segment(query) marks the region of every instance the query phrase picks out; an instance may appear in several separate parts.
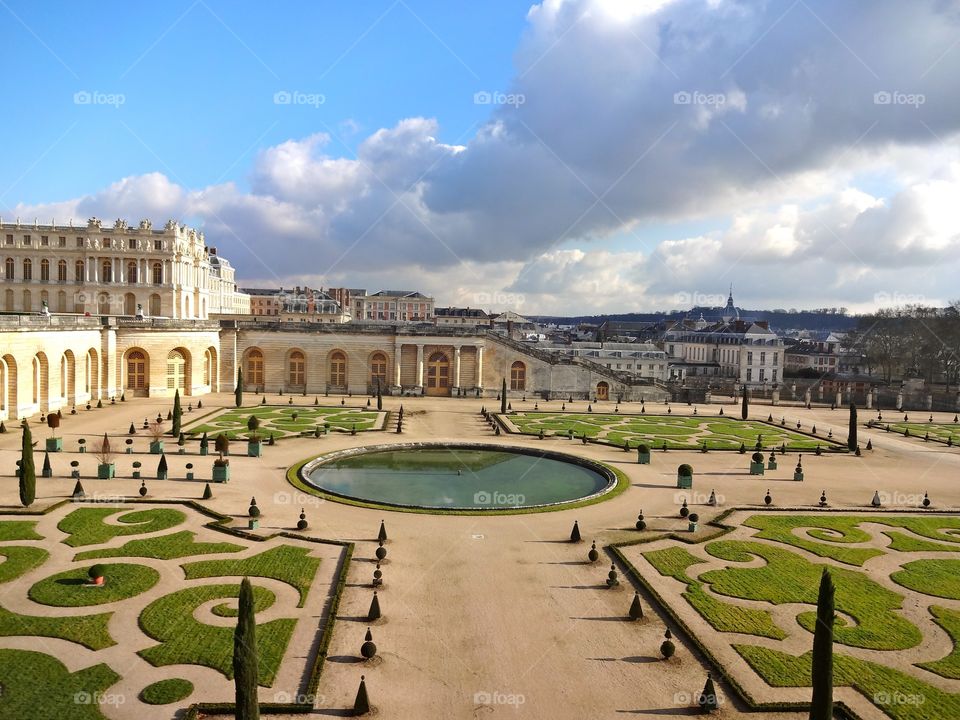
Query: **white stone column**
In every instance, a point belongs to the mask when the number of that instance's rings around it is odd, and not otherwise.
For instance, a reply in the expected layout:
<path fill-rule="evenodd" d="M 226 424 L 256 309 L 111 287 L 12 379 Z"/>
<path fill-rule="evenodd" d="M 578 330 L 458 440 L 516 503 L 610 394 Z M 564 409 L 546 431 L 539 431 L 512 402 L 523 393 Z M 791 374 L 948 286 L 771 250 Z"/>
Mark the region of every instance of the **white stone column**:
<path fill-rule="evenodd" d="M 424 366 L 424 348 L 423 344 L 417 344 L 417 386 L 423 388 Z"/>
<path fill-rule="evenodd" d="M 459 388 L 461 380 L 460 378 L 461 358 L 461 346 L 457 345 L 454 349 L 454 379 L 453 388 Z"/>
<path fill-rule="evenodd" d="M 394 377 L 393 385 L 397 387 L 401 387 L 401 356 L 402 344 L 396 342 L 395 347 Z"/>
<path fill-rule="evenodd" d="M 477 378 L 476 387 L 483 389 L 483 358 L 484 346 L 477 346 L 477 351 L 476 372 Z"/>

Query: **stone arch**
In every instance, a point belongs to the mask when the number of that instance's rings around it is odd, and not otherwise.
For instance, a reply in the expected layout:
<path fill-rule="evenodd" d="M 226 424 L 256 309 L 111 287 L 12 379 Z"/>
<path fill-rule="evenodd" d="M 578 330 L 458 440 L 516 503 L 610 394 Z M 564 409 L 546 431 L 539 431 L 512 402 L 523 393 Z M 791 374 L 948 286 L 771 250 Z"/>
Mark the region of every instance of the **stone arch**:
<path fill-rule="evenodd" d="M 46 354 L 42 352 L 38 352 L 33 358 L 32 401 L 41 411 L 46 411 L 49 407 L 49 363 Z"/>
<path fill-rule="evenodd" d="M 208 386 L 212 392 L 217 392 L 219 387 L 218 378 L 218 355 L 216 347 L 210 346 L 204 351 L 204 371 L 203 384 Z"/>
<path fill-rule="evenodd" d="M 510 390 L 515 391 L 526 391 L 526 378 L 527 368 L 524 362 L 517 360 L 512 363 L 510 370 Z"/>
<path fill-rule="evenodd" d="M 334 349 L 328 355 L 328 385 L 331 390 L 346 392 L 348 384 L 348 361 L 346 352 L 340 349 Z"/>
<path fill-rule="evenodd" d="M 297 390 L 305 389 L 307 380 L 306 359 L 306 354 L 301 348 L 297 347 L 289 350 L 286 355 L 285 372 L 285 383 L 287 387 Z"/>
<path fill-rule="evenodd" d="M 246 349 L 243 354 L 242 359 L 242 364 L 244 388 L 249 390 L 256 391 L 264 386 L 264 355 L 262 350 L 258 347 L 254 346 Z"/>
<path fill-rule="evenodd" d="M 66 350 L 61 360 L 61 394 L 66 404 L 74 405 L 76 401 L 76 361 L 74 353 L 70 350 Z"/>
<path fill-rule="evenodd" d="M 0 409 L 6 412 L 7 419 L 16 419 L 18 414 L 17 371 L 17 363 L 14 357 L 7 353 L 0 358 L 0 374 L 2 374 L 2 399 L 0 399 Z"/>
<path fill-rule="evenodd" d="M 387 355 L 385 352 L 378 350 L 370 354 L 368 363 L 369 369 L 369 375 L 370 392 L 375 393 L 378 387 L 383 391 L 389 386 L 389 363 Z"/>
<path fill-rule="evenodd" d="M 596 400 L 609 400 L 610 396 L 610 392 L 609 385 L 606 381 L 601 381 L 597 383 L 596 390 Z"/>
<path fill-rule="evenodd" d="M 179 390 L 181 395 L 187 395 L 192 394 L 192 371 L 191 354 L 186 348 L 178 347 L 171 350 L 167 355 L 166 378 L 167 389 L 172 396 L 175 390 Z"/>
<path fill-rule="evenodd" d="M 128 348 L 124 355 L 123 368 L 124 380 L 123 385 L 126 390 L 131 392 L 136 397 L 142 397 L 149 396 L 150 384 L 150 358 L 146 351 L 139 347 Z"/>
<path fill-rule="evenodd" d="M 86 354 L 86 388 L 90 399 L 99 398 L 100 394 L 99 387 L 99 355 L 96 349 L 90 348 Z"/>

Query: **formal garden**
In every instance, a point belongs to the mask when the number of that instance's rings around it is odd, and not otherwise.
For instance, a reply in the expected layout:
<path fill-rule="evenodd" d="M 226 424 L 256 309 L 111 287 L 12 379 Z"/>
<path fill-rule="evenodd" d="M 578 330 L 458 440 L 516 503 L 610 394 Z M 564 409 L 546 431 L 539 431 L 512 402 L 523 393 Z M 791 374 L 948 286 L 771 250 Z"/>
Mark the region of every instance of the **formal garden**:
<path fill-rule="evenodd" d="M 834 668 L 838 701 L 852 688 L 891 718 L 898 720 L 926 720 L 960 716 L 960 694 L 951 692 L 960 670 L 960 515 L 823 513 L 810 512 L 785 514 L 737 510 L 720 520 L 713 538 L 696 544 L 673 539 L 624 546 L 619 549 L 673 620 L 689 632 L 754 706 L 783 707 L 809 699 L 812 648 L 820 577 L 825 566 L 829 569 L 835 587 Z M 784 696 L 782 688 L 797 690 Z"/>
<path fill-rule="evenodd" d="M 263 439 L 306 436 L 318 436 L 331 432 L 349 433 L 382 429 L 385 419 L 385 413 L 381 411 L 349 407 L 298 406 L 294 405 L 282 406 L 261 405 L 227 410 L 202 419 L 184 430 L 187 435 L 195 438 L 200 437 L 205 433 L 212 438 L 223 433 L 230 439 L 247 438 L 251 433 L 248 425 L 251 415 L 259 420 L 258 433 Z"/>
<path fill-rule="evenodd" d="M 304 665 L 323 627 L 316 624 L 329 593 L 317 580 L 323 554 L 336 556 L 342 548 L 295 537 L 273 537 L 260 541 L 218 528 L 219 521 L 189 505 L 95 505 L 63 503 L 44 515 L 14 518 L 0 515 L 0 583 L 5 591 L 0 602 L 0 635 L 18 640 L 0 650 L 0 686 L 8 717 L 99 719 L 109 717 L 169 718 L 174 708 L 198 701 L 230 702 L 233 697 L 233 648 L 241 578 L 250 577 L 257 621 L 258 685 L 296 697 L 303 677 L 317 673 Z"/>
<path fill-rule="evenodd" d="M 869 425 L 876 428 L 921 440 L 940 442 L 952 446 L 960 446 L 960 423 L 956 422 L 949 423 L 900 421 L 887 423 L 876 420 L 871 420 Z"/>
<path fill-rule="evenodd" d="M 761 449 L 785 449 L 794 451 L 837 450 L 846 448 L 840 440 L 811 426 L 798 428 L 784 417 L 769 416 L 768 421 L 748 420 L 713 414 L 709 416 L 544 412 L 530 412 L 522 411 L 498 416 L 506 421 L 508 430 L 530 435 L 588 440 L 622 447 L 627 443 L 632 449 L 643 443 L 654 449 L 689 450 L 693 449 L 724 450 L 755 449 L 759 443 Z"/>

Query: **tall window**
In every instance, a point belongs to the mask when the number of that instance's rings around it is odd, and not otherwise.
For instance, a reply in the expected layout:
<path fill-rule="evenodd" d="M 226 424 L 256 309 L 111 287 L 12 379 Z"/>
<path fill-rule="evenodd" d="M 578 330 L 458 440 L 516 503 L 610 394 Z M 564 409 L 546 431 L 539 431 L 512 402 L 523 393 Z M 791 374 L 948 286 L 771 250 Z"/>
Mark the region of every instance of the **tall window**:
<path fill-rule="evenodd" d="M 516 391 L 525 391 L 526 368 L 524 363 L 520 361 L 516 361 L 511 365 L 510 382 L 510 389 Z"/>
<path fill-rule="evenodd" d="M 161 296 L 157 294 L 152 294 L 149 299 L 149 314 L 155 317 L 160 316 L 162 312 Z"/>
<path fill-rule="evenodd" d="M 182 353 L 177 350 L 173 350 L 168 354 L 167 361 L 167 389 L 174 389 L 185 390 L 186 362 Z"/>
<path fill-rule="evenodd" d="M 104 260 L 102 263 L 102 271 L 101 282 L 113 282 L 112 263 L 110 260 Z"/>
<path fill-rule="evenodd" d="M 128 284 L 137 284 L 137 261 L 130 261 L 127 265 L 127 270 L 126 277 Z"/>
<path fill-rule="evenodd" d="M 146 357 L 142 351 L 131 351 L 127 357 L 127 387 L 133 389 L 143 389 L 147 387 Z"/>
<path fill-rule="evenodd" d="M 305 358 L 303 353 L 299 351 L 294 351 L 289 355 L 288 364 L 288 385 L 300 387 L 305 385 Z"/>
<path fill-rule="evenodd" d="M 256 348 L 248 351 L 245 372 L 245 384 L 251 388 L 256 388 L 264 385 L 264 357 L 262 351 Z"/>
<path fill-rule="evenodd" d="M 152 282 L 157 285 L 162 284 L 163 280 L 163 268 L 162 264 L 158 262 L 152 265 Z"/>
<path fill-rule="evenodd" d="M 65 260 L 60 260 L 57 267 L 58 275 L 57 280 L 62 283 L 67 281 L 67 264 Z"/>
<path fill-rule="evenodd" d="M 79 283 L 84 282 L 85 272 L 85 264 L 83 260 L 77 260 L 75 263 L 75 282 Z"/>
<path fill-rule="evenodd" d="M 335 351 L 330 358 L 330 385 L 338 387 L 342 387 L 346 385 L 346 357 L 342 351 Z"/>
<path fill-rule="evenodd" d="M 28 258 L 23 261 L 23 280 L 32 280 L 32 260 Z"/>
<path fill-rule="evenodd" d="M 371 385 L 375 387 L 385 388 L 387 381 L 387 357 L 382 353 L 376 353 L 371 359 Z"/>
<path fill-rule="evenodd" d="M 13 280 L 15 277 L 15 262 L 13 258 L 7 258 L 5 261 L 5 279 L 9 280 Z"/>
<path fill-rule="evenodd" d="M 48 259 L 45 258 L 41 260 L 40 267 L 40 280 L 44 282 L 48 282 L 50 278 L 50 264 Z"/>

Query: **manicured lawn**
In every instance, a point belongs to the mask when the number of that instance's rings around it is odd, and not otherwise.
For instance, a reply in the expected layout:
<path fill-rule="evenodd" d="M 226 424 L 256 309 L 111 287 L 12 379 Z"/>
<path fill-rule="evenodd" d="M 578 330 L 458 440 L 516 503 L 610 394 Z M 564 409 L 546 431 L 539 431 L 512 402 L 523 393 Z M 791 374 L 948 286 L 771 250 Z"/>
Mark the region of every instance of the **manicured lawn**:
<path fill-rule="evenodd" d="M 924 594 L 947 599 L 960 600 L 960 560 L 948 559 L 923 559 L 904 564 L 902 570 L 891 573 L 891 579 L 899 585 Z"/>
<path fill-rule="evenodd" d="M 140 694 L 141 701 L 151 705 L 163 705 L 181 701 L 190 695 L 194 689 L 193 683 L 187 680 L 179 678 L 171 678 L 158 681 L 144 688 Z"/>
<path fill-rule="evenodd" d="M 905 422 L 880 423 L 874 422 L 874 428 L 889 427 L 891 432 L 895 432 L 903 435 L 905 431 L 909 430 L 910 436 L 922 440 L 928 435 L 931 441 L 938 441 L 944 443 L 951 439 L 953 446 L 960 446 L 960 423 L 923 423 Z"/>
<path fill-rule="evenodd" d="M 546 412 L 518 412 L 509 415 L 509 419 L 523 434 L 538 435 L 541 430 L 548 436 L 568 437 L 571 431 L 577 438 L 581 436 L 622 447 L 627 442 L 632 449 L 643 442 L 656 449 L 661 449 L 665 442 L 668 449 L 700 449 L 705 442 L 709 450 L 738 450 L 742 444 L 752 452 L 758 440 L 765 451 L 783 446 L 790 450 L 813 451 L 819 445 L 825 450 L 841 448 L 840 444 L 823 436 L 814 438 L 794 431 L 784 425 L 753 420 L 743 421 L 733 418 L 701 415 L 697 417 L 664 415 L 583 414 Z"/>
<path fill-rule="evenodd" d="M 70 535 L 62 542 L 73 547 L 103 543 L 117 536 L 144 534 L 167 529 L 183 523 L 187 517 L 182 511 L 166 508 L 156 508 L 127 512 L 115 507 L 82 507 L 72 512 L 62 519 L 57 528 Z M 107 524 L 103 519 L 124 512 L 116 520 L 120 525 Z"/>
<path fill-rule="evenodd" d="M 12 520 L 0 521 L 0 541 L 29 540 L 41 540 L 44 538 L 35 531 L 36 521 Z"/>
<path fill-rule="evenodd" d="M 960 613 L 956 610 L 934 606 L 930 609 L 937 623 L 948 633 L 953 642 L 953 648 L 950 654 L 939 660 L 923 663 L 918 663 L 918 666 L 924 668 L 944 677 L 952 679 L 960 679 Z"/>
<path fill-rule="evenodd" d="M 89 583 L 88 574 L 89 566 L 77 567 L 48 577 L 34 584 L 27 593 L 30 599 L 37 603 L 58 607 L 75 607 L 99 605 L 135 597 L 156 585 L 160 578 L 160 574 L 152 568 L 142 565 L 123 563 L 121 564 L 103 564 L 105 581 L 102 586 L 96 587 Z"/>
<path fill-rule="evenodd" d="M 0 607 L 0 636 L 32 636 L 58 638 L 77 643 L 93 650 L 99 650 L 116 644 L 110 635 L 108 629 L 108 622 L 113 613 L 104 613 L 95 615 L 60 617 L 32 616 L 17 614 Z"/>
<path fill-rule="evenodd" d="M 187 579 L 215 577 L 260 577 L 274 579 L 289 584 L 299 592 L 300 598 L 298 608 L 303 606 L 321 560 L 310 556 L 306 548 L 282 545 L 248 558 L 199 561 L 182 565 Z"/>
<path fill-rule="evenodd" d="M 960 694 L 950 694 L 900 671 L 881 665 L 835 652 L 834 659 L 834 686 L 852 686 L 880 707 L 894 720 L 938 720 L 960 717 Z M 772 649 L 747 645 L 734 645 L 735 649 L 768 684 L 774 687 L 809 687 L 811 683 L 811 653 L 806 653 L 798 657 Z"/>
<path fill-rule="evenodd" d="M 756 557 L 763 558 L 767 563 L 760 567 L 741 568 L 734 565 L 701 574 L 700 580 L 710 585 L 716 594 L 777 604 L 805 603 L 815 607 L 822 565 L 812 563 L 792 552 L 763 543 L 739 541 L 719 541 L 707 544 L 706 551 L 715 557 L 735 563 L 751 562 Z M 857 624 L 849 627 L 839 614 L 834 632 L 835 642 L 856 647 L 879 650 L 895 650 L 911 648 L 919 644 L 922 638 L 920 630 L 895 612 L 902 607 L 903 597 L 888 590 L 860 572 L 843 568 L 832 568 L 831 572 L 836 586 L 836 608 L 838 613 L 850 615 Z M 812 606 L 809 612 L 801 613 L 797 618 L 800 625 L 812 633 L 815 623 L 815 612 Z"/>
<path fill-rule="evenodd" d="M 8 582 L 15 579 L 40 566 L 48 559 L 49 553 L 41 548 L 29 546 L 0 546 L 0 558 L 4 558 L 0 565 L 0 583 Z"/>
<path fill-rule="evenodd" d="M 77 554 L 73 560 L 81 560 L 116 557 L 140 557 L 167 560 L 200 555 L 242 551 L 244 547 L 234 543 L 224 542 L 212 543 L 194 541 L 195 533 L 187 530 L 176 533 L 150 538 L 132 540 L 117 548 L 84 551 Z M 0 548 L 0 554 L 4 549 Z"/>
<path fill-rule="evenodd" d="M 687 584 L 687 589 L 681 594 L 699 614 L 715 629 L 720 632 L 736 632 L 778 639 L 786 638 L 786 634 L 774 621 L 769 611 L 739 606 L 724 601 L 706 592 L 703 588 L 703 584 L 690 578 L 687 573 L 687 568 L 703 561 L 689 553 L 685 548 L 672 547 L 648 552 L 643 555 L 662 575 L 674 578 Z"/>
<path fill-rule="evenodd" d="M 4 688 L 0 701 L 0 716 L 11 719 L 106 720 L 97 700 L 120 702 L 122 697 L 107 693 L 108 689 L 122 678 L 106 664 L 95 665 L 72 673 L 57 659 L 41 652 L 11 649 L 0 649 L 0 687 Z M 106 705 L 111 716 L 116 716 L 118 704 Z"/>
<path fill-rule="evenodd" d="M 204 585 L 181 590 L 162 597 L 147 606 L 140 615 L 139 622 L 141 630 L 161 644 L 141 650 L 138 654 L 155 666 L 179 664 L 195 664 L 207 666 L 224 674 L 226 678 L 233 679 L 233 627 L 208 625 L 197 621 L 193 613 L 202 604 L 220 598 L 235 598 L 239 596 L 239 583 Z M 259 660 L 259 684 L 268 687 L 272 685 L 296 623 L 294 618 L 282 618 L 257 624 L 257 641 Z M 268 589 L 253 585 L 255 607 L 259 612 L 273 605 L 276 596 Z"/>
<path fill-rule="evenodd" d="M 217 435 L 224 433 L 232 440 L 245 440 L 250 434 L 247 424 L 251 416 L 256 416 L 260 421 L 259 434 L 266 439 L 273 435 L 276 439 L 291 436 L 297 436 L 304 432 L 312 432 L 319 427 L 322 432 L 328 424 L 331 431 L 349 432 L 355 427 L 357 432 L 377 429 L 380 413 L 374 409 L 368 410 L 346 407 L 288 406 L 256 406 L 229 410 L 185 430 L 188 436 L 199 438 L 205 431 L 211 443 L 211 453 L 213 440 Z"/>

